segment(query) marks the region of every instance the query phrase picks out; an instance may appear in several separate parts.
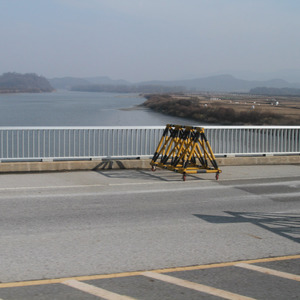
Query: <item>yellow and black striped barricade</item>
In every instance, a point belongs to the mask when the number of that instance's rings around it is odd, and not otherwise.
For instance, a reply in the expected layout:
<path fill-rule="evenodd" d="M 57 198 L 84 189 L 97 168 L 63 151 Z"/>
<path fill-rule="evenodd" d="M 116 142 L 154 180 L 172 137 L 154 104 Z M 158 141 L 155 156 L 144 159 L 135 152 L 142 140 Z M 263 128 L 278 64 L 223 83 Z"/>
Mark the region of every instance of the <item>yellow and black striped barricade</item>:
<path fill-rule="evenodd" d="M 196 127 L 167 124 L 150 164 L 152 165 L 152 170 L 155 171 L 156 167 L 164 168 L 173 171 L 183 174 L 183 179 L 185 182 L 186 174 L 207 173 L 216 173 L 216 179 L 218 179 L 221 172 L 218 166 L 214 155 L 208 140 L 207 139 L 204 132 L 204 128 L 200 127 Z"/>

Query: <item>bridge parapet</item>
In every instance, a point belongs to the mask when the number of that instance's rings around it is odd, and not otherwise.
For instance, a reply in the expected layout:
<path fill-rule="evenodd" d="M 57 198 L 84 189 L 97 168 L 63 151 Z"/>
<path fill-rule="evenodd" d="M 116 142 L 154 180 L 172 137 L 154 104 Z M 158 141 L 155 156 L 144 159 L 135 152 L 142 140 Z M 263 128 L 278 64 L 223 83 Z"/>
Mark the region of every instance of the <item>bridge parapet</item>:
<path fill-rule="evenodd" d="M 142 126 L 136 127 L 129 126 L 125 127 L 0 127 L 0 162 L 17 161 L 21 162 L 34 161 L 55 161 L 115 159 L 150 158 L 154 152 L 165 127 L 161 126 Z M 207 137 L 216 156 L 217 157 L 255 156 L 300 155 L 300 126 L 204 126 Z"/>

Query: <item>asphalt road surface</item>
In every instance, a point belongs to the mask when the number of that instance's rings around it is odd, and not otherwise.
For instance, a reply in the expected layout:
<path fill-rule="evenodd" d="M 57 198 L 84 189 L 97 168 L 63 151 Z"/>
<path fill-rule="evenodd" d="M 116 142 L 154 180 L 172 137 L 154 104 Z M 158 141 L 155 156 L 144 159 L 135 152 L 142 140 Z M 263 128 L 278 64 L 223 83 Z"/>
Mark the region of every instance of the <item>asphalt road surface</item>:
<path fill-rule="evenodd" d="M 0 299 L 48 299 L 45 295 L 51 295 L 52 299 L 98 299 L 99 295 L 74 296 L 72 291 L 80 287 L 70 287 L 73 283 L 61 285 L 68 290 L 59 297 L 53 297 L 54 285 L 35 286 L 35 295 L 44 295 L 37 298 L 23 289 L 19 297 L 14 292 L 16 282 L 118 273 L 204 265 L 264 258 L 287 257 L 294 258 L 284 260 L 289 266 L 284 272 L 295 274 L 295 263 L 299 271 L 300 251 L 300 165 L 260 166 L 223 167 L 220 179 L 216 181 L 213 174 L 204 174 L 187 177 L 187 181 L 183 182 L 180 175 L 169 171 L 123 170 L 118 171 L 20 174 L 1 175 L 0 188 L 0 282 Z M 255 272 L 233 265 L 234 270 L 240 270 L 236 275 L 229 267 L 216 269 L 226 270 L 219 276 L 225 281 L 233 276 L 240 277 L 242 272 Z M 217 278 L 211 274 L 205 276 L 206 280 L 200 280 L 191 270 L 181 278 L 209 285 L 209 278 Z M 202 299 L 193 289 L 194 296 L 175 292 L 178 298 L 173 296 L 169 299 Z M 281 293 L 278 299 L 298 299 L 299 293 L 292 287 L 287 298 Z M 133 280 L 140 280 L 131 275 L 126 280 L 133 286 L 141 286 Z M 218 299 L 224 296 L 204 294 L 203 299 Z M 151 274 L 145 273 L 142 277 L 149 279 Z M 152 278 L 152 283 L 162 279 Z M 159 299 L 153 296 L 144 299 Z M 272 281 L 271 286 L 279 286 Z M 159 298 L 168 299 L 166 295 Z"/>

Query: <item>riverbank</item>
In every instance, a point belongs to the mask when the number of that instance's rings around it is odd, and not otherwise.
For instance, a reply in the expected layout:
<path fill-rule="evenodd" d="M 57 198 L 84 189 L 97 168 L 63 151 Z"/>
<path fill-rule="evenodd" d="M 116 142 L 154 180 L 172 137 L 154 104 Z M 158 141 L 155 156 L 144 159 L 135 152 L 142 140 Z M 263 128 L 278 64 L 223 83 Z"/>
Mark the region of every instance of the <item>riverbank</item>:
<path fill-rule="evenodd" d="M 178 117 L 189 118 L 199 122 L 212 123 L 216 123 L 224 125 L 299 125 L 300 121 L 300 97 L 272 97 L 242 94 L 226 94 L 210 95 L 206 94 L 188 95 L 167 94 L 167 95 L 152 94 L 143 96 L 147 99 L 142 105 L 157 112 Z"/>

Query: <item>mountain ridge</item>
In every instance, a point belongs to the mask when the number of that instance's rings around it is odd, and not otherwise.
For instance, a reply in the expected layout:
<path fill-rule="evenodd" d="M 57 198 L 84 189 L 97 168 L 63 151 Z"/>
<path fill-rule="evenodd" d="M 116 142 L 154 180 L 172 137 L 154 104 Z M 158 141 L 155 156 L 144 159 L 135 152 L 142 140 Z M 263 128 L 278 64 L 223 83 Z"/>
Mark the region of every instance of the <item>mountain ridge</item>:
<path fill-rule="evenodd" d="M 257 87 L 278 88 L 300 88 L 300 83 L 291 83 L 285 80 L 278 78 L 267 80 L 248 80 L 240 79 L 228 74 L 221 74 L 223 75 L 218 75 L 192 79 L 180 80 L 170 80 L 166 81 L 160 80 L 144 81 L 133 83 L 121 79 L 117 80 L 111 79 L 107 76 L 91 77 L 85 78 L 69 77 L 48 79 L 52 86 L 63 89 L 71 89 L 77 86 L 85 86 L 87 90 L 89 85 L 95 87 L 95 85 L 116 86 L 138 87 L 151 86 L 171 87 L 181 87 L 183 92 L 236 92 L 247 93 L 252 89 Z"/>
<path fill-rule="evenodd" d="M 42 76 L 38 76 L 37 74 L 33 73 L 29 73 L 23 74 L 12 72 L 8 72 L 0 75 L 0 93 L 35 93 L 50 92 L 54 91 L 54 89 L 46 78 Z"/>

